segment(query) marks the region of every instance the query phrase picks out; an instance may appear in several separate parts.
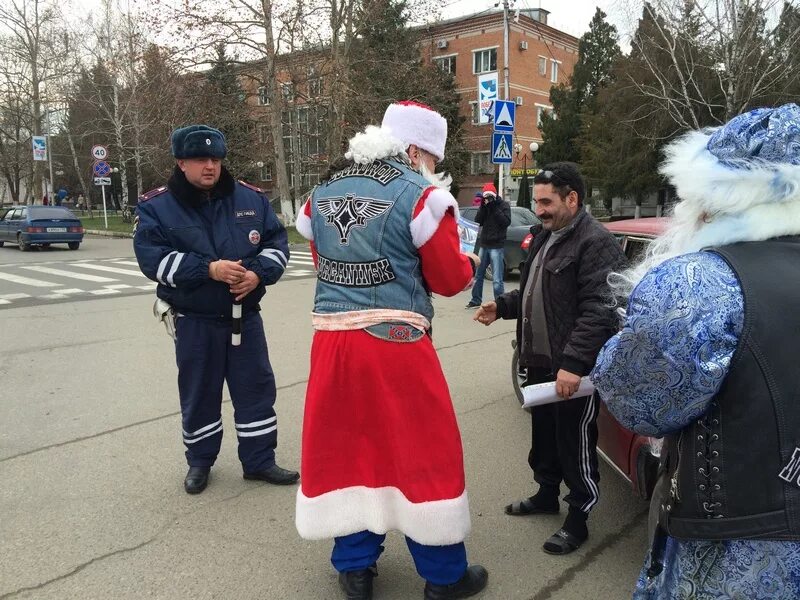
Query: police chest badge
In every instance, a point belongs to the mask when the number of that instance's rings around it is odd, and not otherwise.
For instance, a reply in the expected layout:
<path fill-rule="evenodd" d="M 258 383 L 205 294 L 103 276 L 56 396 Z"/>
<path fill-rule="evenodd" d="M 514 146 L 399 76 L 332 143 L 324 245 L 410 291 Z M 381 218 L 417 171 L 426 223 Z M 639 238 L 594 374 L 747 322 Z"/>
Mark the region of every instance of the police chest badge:
<path fill-rule="evenodd" d="M 261 237 L 259 232 L 256 230 L 251 230 L 248 235 L 248 236 L 250 243 L 254 245 L 258 245 L 260 242 Z"/>

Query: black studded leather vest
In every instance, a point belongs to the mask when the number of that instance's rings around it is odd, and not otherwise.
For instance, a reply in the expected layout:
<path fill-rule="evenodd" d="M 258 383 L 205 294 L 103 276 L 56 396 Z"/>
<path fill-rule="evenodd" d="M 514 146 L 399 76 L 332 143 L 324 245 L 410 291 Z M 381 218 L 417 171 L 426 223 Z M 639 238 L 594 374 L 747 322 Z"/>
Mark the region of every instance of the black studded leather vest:
<path fill-rule="evenodd" d="M 744 298 L 744 319 L 743 330 L 724 383 L 704 416 L 678 433 L 666 437 L 661 467 L 659 526 L 675 538 L 713 540 L 749 538 L 779 540 L 800 540 L 800 371 L 797 364 L 800 351 L 800 237 L 786 237 L 760 242 L 740 243 L 713 249 L 726 260 L 738 277 Z"/>

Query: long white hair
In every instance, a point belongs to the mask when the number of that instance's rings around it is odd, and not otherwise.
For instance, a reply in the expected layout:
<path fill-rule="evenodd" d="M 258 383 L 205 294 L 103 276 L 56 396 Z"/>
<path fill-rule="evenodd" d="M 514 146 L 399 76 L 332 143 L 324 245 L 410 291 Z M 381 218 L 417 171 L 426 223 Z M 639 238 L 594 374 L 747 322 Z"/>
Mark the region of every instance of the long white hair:
<path fill-rule="evenodd" d="M 407 165 L 412 166 L 405 144 L 392 135 L 387 129 L 370 125 L 364 131 L 355 135 L 350 141 L 348 150 L 344 157 L 360 164 L 368 164 L 378 159 L 394 158 Z M 436 187 L 449 190 L 453 178 L 448 173 L 437 173 L 431 172 L 424 163 L 420 163 L 415 169 L 428 181 Z"/>

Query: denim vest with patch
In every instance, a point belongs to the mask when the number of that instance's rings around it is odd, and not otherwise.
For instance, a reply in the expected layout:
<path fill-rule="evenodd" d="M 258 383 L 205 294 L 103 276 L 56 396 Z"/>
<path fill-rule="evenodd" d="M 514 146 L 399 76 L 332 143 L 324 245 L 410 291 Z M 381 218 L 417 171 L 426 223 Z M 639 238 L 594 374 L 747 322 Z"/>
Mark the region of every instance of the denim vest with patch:
<path fill-rule="evenodd" d="M 356 164 L 337 172 L 327 181 L 316 187 L 311 198 L 311 222 L 318 259 L 317 283 L 314 311 L 321 314 L 374 309 L 392 309 L 416 312 L 431 320 L 434 314 L 431 299 L 422 276 L 420 257 L 411 237 L 410 224 L 416 203 L 430 185 L 420 174 L 398 161 L 387 159 L 364 165 Z M 425 334 L 399 323 L 387 323 L 367 328 L 369 333 L 390 341 L 414 341 Z"/>

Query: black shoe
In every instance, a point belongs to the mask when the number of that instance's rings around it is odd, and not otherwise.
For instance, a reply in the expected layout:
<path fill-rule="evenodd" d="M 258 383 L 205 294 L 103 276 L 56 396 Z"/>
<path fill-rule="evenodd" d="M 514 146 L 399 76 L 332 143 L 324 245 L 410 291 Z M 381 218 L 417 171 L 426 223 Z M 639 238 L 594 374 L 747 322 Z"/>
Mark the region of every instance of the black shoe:
<path fill-rule="evenodd" d="M 488 577 L 488 573 L 486 569 L 480 565 L 473 565 L 468 567 L 465 573 L 460 580 L 453 584 L 447 585 L 436 585 L 429 582 L 425 584 L 424 593 L 424 600 L 447 600 L 465 598 L 472 596 L 483 590 L 486 586 Z"/>
<path fill-rule="evenodd" d="M 243 478 L 247 480 L 261 480 L 276 485 L 290 485 L 296 483 L 299 479 L 299 472 L 285 469 L 273 464 L 271 467 L 257 472 L 244 473 Z"/>
<path fill-rule="evenodd" d="M 377 568 L 373 566 L 367 569 L 339 573 L 339 582 L 340 586 L 345 593 L 347 600 L 371 600 L 373 596 L 373 580 L 377 573 Z"/>
<path fill-rule="evenodd" d="M 187 494 L 200 494 L 207 486 L 210 475 L 210 467 L 190 467 L 184 481 L 184 488 Z"/>
<path fill-rule="evenodd" d="M 481 306 L 481 303 L 475 303 L 471 301 L 465 306 L 465 309 L 469 309 L 478 308 Z"/>

